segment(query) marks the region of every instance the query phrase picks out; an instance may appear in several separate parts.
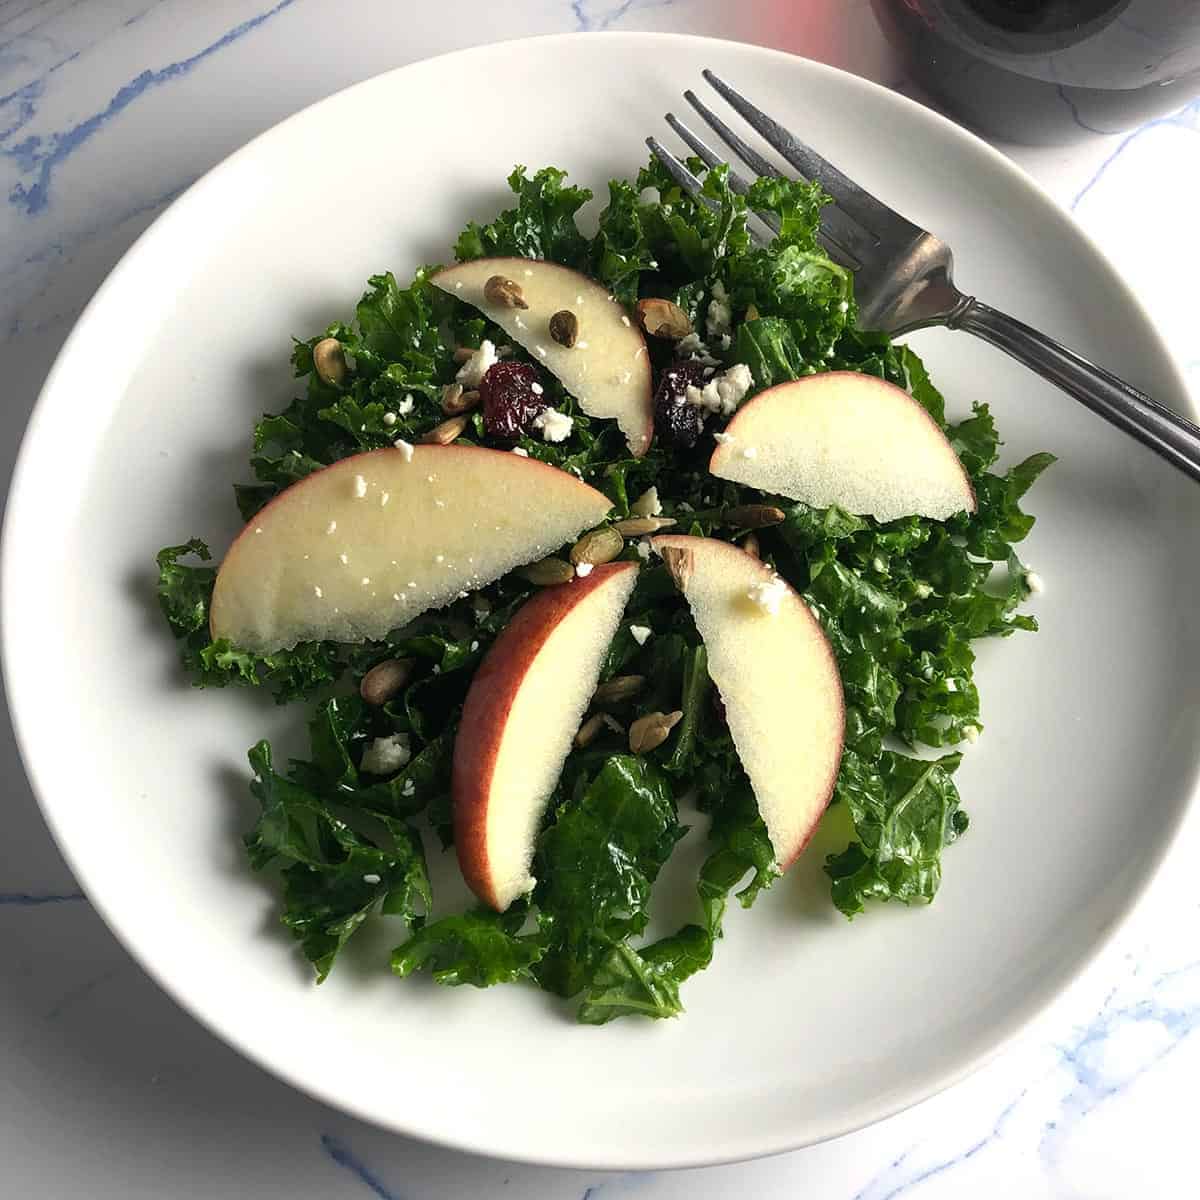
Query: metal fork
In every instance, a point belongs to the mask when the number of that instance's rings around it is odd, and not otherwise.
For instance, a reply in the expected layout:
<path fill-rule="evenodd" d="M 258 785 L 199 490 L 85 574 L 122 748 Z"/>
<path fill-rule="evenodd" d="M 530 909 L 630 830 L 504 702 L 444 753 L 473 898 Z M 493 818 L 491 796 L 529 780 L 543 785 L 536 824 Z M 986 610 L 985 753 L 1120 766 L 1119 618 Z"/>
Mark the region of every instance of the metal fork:
<path fill-rule="evenodd" d="M 933 325 L 966 330 L 1006 352 L 1163 457 L 1192 478 L 1200 482 L 1200 428 L 1102 368 L 1039 331 L 960 292 L 953 282 L 951 247 L 878 200 L 713 73 L 705 69 L 703 77 L 756 132 L 803 178 L 819 184 L 834 202 L 824 210 L 819 240 L 831 259 L 853 272 L 861 328 L 896 335 Z M 757 177 L 784 175 L 688 89 L 683 94 L 704 122 Z M 680 186 L 697 195 L 702 182 L 653 136 L 646 143 Z M 690 128 L 669 112 L 665 121 L 709 167 L 726 161 Z M 750 182 L 730 168 L 730 186 L 744 194 Z M 771 214 L 756 213 L 755 218 L 774 234 L 779 225 Z"/>

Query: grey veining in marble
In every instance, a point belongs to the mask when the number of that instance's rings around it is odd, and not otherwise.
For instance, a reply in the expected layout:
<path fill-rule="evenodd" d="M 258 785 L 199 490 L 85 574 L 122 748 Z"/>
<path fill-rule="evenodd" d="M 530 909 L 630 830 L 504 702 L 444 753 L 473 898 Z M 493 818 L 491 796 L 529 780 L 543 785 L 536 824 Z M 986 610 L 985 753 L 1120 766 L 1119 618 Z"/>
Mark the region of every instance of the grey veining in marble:
<path fill-rule="evenodd" d="M 244 1061 L 175 1008 L 125 955 L 78 891 L 39 820 L 6 723 L 0 733 L 5 788 L 0 873 L 0 1196 L 126 1200 L 224 1197 L 431 1200 L 501 1196 L 554 1200 L 815 1196 L 832 1200 L 935 1200 L 945 1196 L 1147 1200 L 1200 1194 L 1193 1161 L 1195 1079 L 1200 1071 L 1200 907 L 1189 879 L 1195 821 L 1137 916 L 1117 942 L 1044 1018 L 985 1069 L 940 1097 L 855 1136 L 775 1159 L 692 1172 L 601 1176 L 465 1157 L 383 1133 L 299 1095 Z M 465 45 L 545 32 L 670 29 L 756 41 L 820 57 L 911 93 L 862 0 L 522 0 L 521 5 L 452 0 L 437 4 L 304 0 L 10 0 L 0 5 L 0 348 L 3 361 L 1 469 L 6 477 L 37 390 L 73 321 L 118 257 L 175 196 L 229 152 L 297 108 L 380 70 Z M 1200 103 L 1122 136 L 1097 136 L 1072 150 L 1005 148 L 1077 217 L 1119 266 L 1194 379 L 1200 366 L 1194 301 L 1186 281 L 1200 269 L 1200 239 L 1184 239 L 1200 189 Z"/>

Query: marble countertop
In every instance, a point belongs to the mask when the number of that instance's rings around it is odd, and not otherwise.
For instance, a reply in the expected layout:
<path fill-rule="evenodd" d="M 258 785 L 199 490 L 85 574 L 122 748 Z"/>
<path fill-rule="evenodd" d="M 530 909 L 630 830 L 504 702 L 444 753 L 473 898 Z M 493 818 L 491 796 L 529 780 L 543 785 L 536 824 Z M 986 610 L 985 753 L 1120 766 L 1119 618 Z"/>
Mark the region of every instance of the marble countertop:
<path fill-rule="evenodd" d="M 224 1197 L 422 1200 L 508 1195 L 536 1200 L 813 1196 L 828 1200 L 934 1200 L 939 1197 L 1163 1198 L 1197 1194 L 1192 1152 L 1195 1080 L 1200 1074 L 1200 905 L 1187 874 L 1200 843 L 1194 819 L 1136 915 L 1084 977 L 992 1064 L 951 1091 L 856 1135 L 790 1155 L 702 1171 L 612 1175 L 525 1167 L 450 1153 L 379 1131 L 298 1094 L 240 1058 L 178 1009 L 131 961 L 81 896 L 42 826 L 5 721 L 0 743 L 5 819 L 0 852 L 0 1195 L 126 1200 Z M 568 30 L 677 30 L 762 43 L 816 57 L 911 92 L 863 0 L 573 0 L 442 0 L 437 6 L 370 0 L 218 0 L 4 0 L 0 5 L 0 318 L 3 391 L 0 473 L 10 475 L 20 435 L 45 374 L 74 320 L 117 258 L 179 192 L 240 144 L 304 105 L 379 71 L 465 45 Z M 1194 387 L 1200 384 L 1200 346 L 1188 281 L 1200 274 L 1200 239 L 1189 237 L 1200 187 L 1200 105 L 1119 136 L 1094 136 L 1063 150 L 1002 146 L 1103 246 L 1157 322 Z"/>

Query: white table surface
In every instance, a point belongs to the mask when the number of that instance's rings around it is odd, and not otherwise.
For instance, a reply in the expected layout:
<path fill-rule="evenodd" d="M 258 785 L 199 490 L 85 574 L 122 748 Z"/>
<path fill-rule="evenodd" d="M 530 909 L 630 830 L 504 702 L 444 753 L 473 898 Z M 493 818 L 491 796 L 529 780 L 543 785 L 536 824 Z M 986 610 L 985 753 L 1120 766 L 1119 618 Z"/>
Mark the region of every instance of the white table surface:
<path fill-rule="evenodd" d="M 1200 1075 L 1200 904 L 1188 870 L 1200 845 L 1194 820 L 1137 914 L 1083 978 L 991 1065 L 947 1093 L 857 1135 L 777 1158 L 691 1172 L 608 1175 L 526 1167 L 447 1152 L 373 1129 L 294 1092 L 219 1043 L 162 995 L 121 949 L 79 893 L 43 827 L 5 723 L 0 744 L 4 812 L 0 833 L 0 1196 L 123 1200 L 228 1197 L 425 1200 L 502 1196 L 547 1200 L 804 1196 L 830 1200 L 1069 1197 L 1084 1200 L 1195 1196 L 1195 1081 Z M 5 479 L 42 380 L 78 313 L 122 252 L 182 189 L 244 141 L 318 98 L 385 69 L 466 45 L 547 32 L 619 29 L 677 30 L 763 43 L 819 58 L 912 93 L 877 30 L 866 0 L 479 0 L 330 0 L 3 0 L 0 13 L 0 471 Z M 1121 137 L 1099 137 L 1065 149 L 1003 148 L 1074 214 L 1120 268 L 1158 323 L 1194 385 L 1200 382 L 1200 345 L 1191 283 L 1200 273 L 1194 202 L 1200 193 L 1200 104 Z"/>

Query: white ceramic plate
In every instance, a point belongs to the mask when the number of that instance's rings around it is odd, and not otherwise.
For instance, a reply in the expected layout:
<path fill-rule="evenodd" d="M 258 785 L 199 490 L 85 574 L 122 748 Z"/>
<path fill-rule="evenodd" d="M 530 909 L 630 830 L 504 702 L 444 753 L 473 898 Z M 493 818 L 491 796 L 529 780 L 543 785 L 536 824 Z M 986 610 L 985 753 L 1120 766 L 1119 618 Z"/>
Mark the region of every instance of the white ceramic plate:
<path fill-rule="evenodd" d="M 907 100 L 846 74 L 765 49 L 674 36 L 610 35 L 545 39 L 472 50 L 408 67 L 333 96 L 260 137 L 189 190 L 130 251 L 85 312 L 46 384 L 22 451 L 4 529 L 3 622 L 7 686 L 25 760 L 49 824 L 90 899 L 130 950 L 178 1001 L 242 1052 L 309 1093 L 390 1128 L 462 1148 L 533 1161 L 616 1168 L 703 1164 L 801 1146 L 882 1118 L 963 1076 L 1048 1002 L 1087 961 L 1146 884 L 1178 824 L 1197 774 L 1197 489 L 1078 406 L 967 335 L 934 331 L 918 341 L 954 411 L 984 399 L 996 409 L 1011 461 L 1046 447 L 1062 458 L 1030 497 L 1040 521 L 1024 552 L 1049 585 L 1034 607 L 1044 631 L 979 646 L 986 732 L 958 775 L 972 829 L 947 855 L 944 887 L 931 909 L 876 911 L 850 925 L 830 907 L 815 850 L 749 913 L 734 910 L 713 967 L 685 987 L 686 1016 L 673 1022 L 580 1027 L 533 989 L 453 990 L 390 978 L 379 955 L 398 937 L 386 932 L 316 989 L 275 921 L 275 895 L 245 869 L 238 838 L 251 819 L 244 750 L 263 734 L 293 739 L 304 714 L 237 691 L 202 693 L 186 687 L 152 598 L 152 555 L 161 545 L 200 534 L 221 552 L 237 526 L 229 483 L 245 477 L 250 422 L 290 398 L 289 341 L 349 313 L 369 273 L 446 259 L 458 227 L 501 208 L 512 163 L 563 165 L 596 189 L 643 162 L 642 139 L 709 65 L 774 110 L 864 184 L 954 245 L 961 284 L 1093 356 L 1169 404 L 1187 407 L 1184 388 L 1146 317 L 1096 250 L 1021 173 L 979 141 Z"/>

